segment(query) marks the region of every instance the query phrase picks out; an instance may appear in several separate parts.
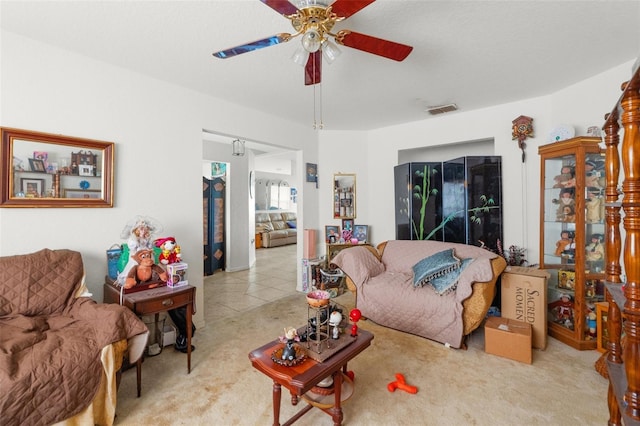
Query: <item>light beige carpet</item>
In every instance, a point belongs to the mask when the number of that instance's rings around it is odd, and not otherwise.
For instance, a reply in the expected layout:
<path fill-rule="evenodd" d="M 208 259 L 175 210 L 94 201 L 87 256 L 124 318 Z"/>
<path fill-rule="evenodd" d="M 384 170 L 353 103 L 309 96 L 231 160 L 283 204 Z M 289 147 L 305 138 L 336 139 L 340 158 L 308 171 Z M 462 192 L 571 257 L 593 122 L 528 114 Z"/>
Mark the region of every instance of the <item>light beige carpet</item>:
<path fill-rule="evenodd" d="M 594 370 L 593 365 L 600 354 L 595 351 L 578 351 L 550 337 L 546 351 L 534 350 L 532 366 L 484 353 L 484 337 L 481 329 L 470 337 L 468 350 L 455 350 L 422 338 L 385 328 L 368 321 L 361 321 L 358 326 L 372 332 L 375 337 L 371 346 L 349 364 L 349 369 L 355 371 L 355 394 L 343 405 L 344 425 L 605 425 L 608 418 L 606 401 L 607 381 Z M 125 371 L 118 395 L 116 425 L 272 425 L 272 381 L 251 366 L 248 356 L 250 351 L 282 334 L 283 327 L 304 325 L 307 317 L 306 298 L 301 294 L 288 297 L 225 320 L 216 321 L 197 331 L 194 342 L 198 349 L 192 354 L 192 372 L 188 376 L 186 356 L 167 346 L 159 356 L 147 358 L 143 364 L 142 397 L 136 398 L 135 369 Z M 391 393 L 386 387 L 398 372 L 403 373 L 409 383 L 418 386 L 419 392 L 414 395 L 398 391 Z M 315 408 L 296 423 L 302 425 L 332 425 L 332 418 Z M 281 424 L 303 405 L 291 406 L 288 392 L 283 388 Z M 353 296 L 346 294 L 337 299 L 349 309 L 353 306 Z"/>

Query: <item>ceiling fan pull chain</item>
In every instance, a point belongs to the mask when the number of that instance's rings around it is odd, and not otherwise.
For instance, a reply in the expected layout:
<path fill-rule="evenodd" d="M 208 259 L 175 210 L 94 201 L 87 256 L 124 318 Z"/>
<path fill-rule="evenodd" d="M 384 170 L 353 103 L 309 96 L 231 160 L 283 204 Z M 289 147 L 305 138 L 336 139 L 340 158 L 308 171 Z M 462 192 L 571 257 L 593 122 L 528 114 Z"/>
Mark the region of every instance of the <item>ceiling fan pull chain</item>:
<path fill-rule="evenodd" d="M 320 117 L 320 122 L 319 129 L 323 129 L 324 124 L 323 123 L 323 114 L 322 95 L 322 83 L 318 84 L 319 88 L 320 100 L 319 98 Z"/>
<path fill-rule="evenodd" d="M 317 119 L 316 106 L 316 85 L 313 85 L 313 129 L 316 130 L 317 128 L 317 124 L 316 117 Z"/>

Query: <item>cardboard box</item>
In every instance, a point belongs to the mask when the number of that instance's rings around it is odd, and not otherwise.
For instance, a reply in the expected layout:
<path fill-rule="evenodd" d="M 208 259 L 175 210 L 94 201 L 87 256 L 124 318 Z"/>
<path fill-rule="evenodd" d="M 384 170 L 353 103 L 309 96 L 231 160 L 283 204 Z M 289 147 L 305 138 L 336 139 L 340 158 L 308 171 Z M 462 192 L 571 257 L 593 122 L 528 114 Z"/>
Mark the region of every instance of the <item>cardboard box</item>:
<path fill-rule="evenodd" d="M 531 324 L 524 322 L 501 317 L 488 317 L 485 323 L 485 352 L 491 354 L 507 358 L 528 364 L 532 364 L 532 331 Z"/>
<path fill-rule="evenodd" d="M 534 348 L 545 350 L 547 345 L 547 281 L 551 275 L 545 270 L 523 267 L 508 266 L 501 276 L 501 307 L 502 317 L 525 322 L 531 324 L 533 331 L 532 344 Z"/>
<path fill-rule="evenodd" d="M 167 264 L 167 286 L 172 287 L 177 287 L 181 286 L 188 285 L 187 273 L 188 267 L 187 263 L 181 262 L 177 262 L 179 263 Z"/>

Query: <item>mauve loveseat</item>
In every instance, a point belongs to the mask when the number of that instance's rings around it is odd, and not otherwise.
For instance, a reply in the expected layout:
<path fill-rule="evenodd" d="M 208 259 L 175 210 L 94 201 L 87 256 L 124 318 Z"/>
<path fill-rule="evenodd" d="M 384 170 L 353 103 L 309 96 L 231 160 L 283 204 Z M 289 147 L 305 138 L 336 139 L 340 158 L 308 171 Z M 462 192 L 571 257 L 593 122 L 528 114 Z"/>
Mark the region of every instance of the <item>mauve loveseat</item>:
<path fill-rule="evenodd" d="M 507 265 L 505 259 L 483 248 L 461 244 L 432 241 L 406 241 L 393 240 L 378 244 L 377 249 L 370 246 L 356 246 L 342 251 L 331 261 L 347 275 L 347 284 L 350 290 L 356 293 L 356 305 L 364 317 L 384 326 L 424 337 L 457 348 L 464 347 L 463 339 L 480 325 L 484 319 L 495 295 L 497 279 Z M 459 259 L 466 259 L 465 266 L 454 281 L 456 287 L 441 295 L 429 285 L 418 286 L 414 282 L 414 266 L 425 259 L 449 250 Z"/>

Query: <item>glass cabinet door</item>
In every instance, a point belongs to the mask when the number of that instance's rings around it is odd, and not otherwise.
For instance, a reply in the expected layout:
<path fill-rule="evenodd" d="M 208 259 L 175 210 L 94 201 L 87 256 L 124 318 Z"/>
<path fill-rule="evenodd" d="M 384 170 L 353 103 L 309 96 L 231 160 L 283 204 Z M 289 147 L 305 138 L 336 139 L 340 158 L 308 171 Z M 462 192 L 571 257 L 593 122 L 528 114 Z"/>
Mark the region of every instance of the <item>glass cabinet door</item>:
<path fill-rule="evenodd" d="M 547 289 L 549 334 L 578 349 L 596 349 L 596 303 L 604 300 L 604 155 L 599 145 L 599 138 L 579 137 L 540 147 L 542 172 L 541 213 L 541 247 L 540 260 L 541 268 L 549 270 L 550 276 Z"/>

